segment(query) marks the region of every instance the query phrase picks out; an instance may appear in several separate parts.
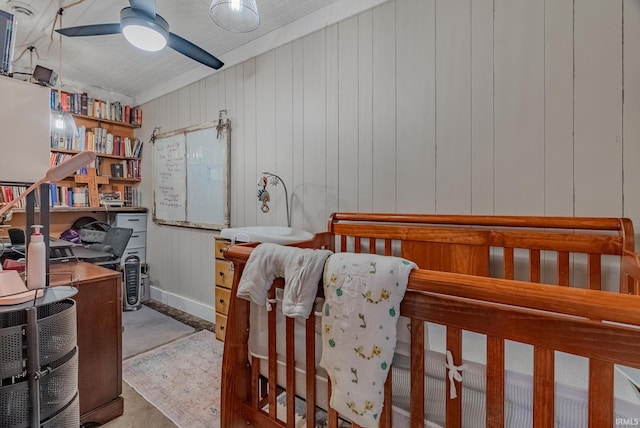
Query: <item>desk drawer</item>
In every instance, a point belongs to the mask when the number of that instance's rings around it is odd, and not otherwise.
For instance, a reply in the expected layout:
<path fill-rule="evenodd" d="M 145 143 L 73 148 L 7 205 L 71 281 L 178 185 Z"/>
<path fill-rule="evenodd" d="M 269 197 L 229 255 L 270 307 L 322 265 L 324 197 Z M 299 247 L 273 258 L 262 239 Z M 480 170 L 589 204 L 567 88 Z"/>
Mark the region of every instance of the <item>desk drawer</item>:
<path fill-rule="evenodd" d="M 216 313 L 227 315 L 230 302 L 231 295 L 231 291 L 228 289 L 220 287 L 215 287 L 215 307 Z"/>
<path fill-rule="evenodd" d="M 135 232 L 142 232 L 146 231 L 146 222 L 147 214 L 128 214 L 120 213 L 116 215 L 114 224 L 111 225 L 117 227 L 131 228 Z"/>
<path fill-rule="evenodd" d="M 216 312 L 215 332 L 216 338 L 219 340 L 224 341 L 225 339 L 227 319 L 226 315 L 217 314 Z"/>
<path fill-rule="evenodd" d="M 223 255 L 222 250 L 230 245 L 230 241 L 224 240 L 216 239 L 215 244 L 215 257 L 219 259 L 224 259 Z"/>
<path fill-rule="evenodd" d="M 233 279 L 234 272 L 233 265 L 230 261 L 220 260 L 215 260 L 215 283 L 216 285 L 230 289 L 232 287 Z"/>

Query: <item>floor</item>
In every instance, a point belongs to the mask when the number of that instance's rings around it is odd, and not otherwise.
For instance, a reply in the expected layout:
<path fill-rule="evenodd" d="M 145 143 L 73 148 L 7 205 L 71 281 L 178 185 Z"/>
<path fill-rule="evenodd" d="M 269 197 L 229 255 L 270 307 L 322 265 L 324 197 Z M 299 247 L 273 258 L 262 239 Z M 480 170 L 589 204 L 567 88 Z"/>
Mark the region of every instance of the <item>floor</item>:
<path fill-rule="evenodd" d="M 124 414 L 102 426 L 106 428 L 133 428 L 142 427 L 165 428 L 171 428 L 176 426 L 155 407 L 149 403 L 134 390 L 123 381 Z M 214 324 L 158 302 L 151 300 L 144 303 L 148 307 L 171 317 L 194 328 L 197 332 L 205 329 L 214 332 Z"/>

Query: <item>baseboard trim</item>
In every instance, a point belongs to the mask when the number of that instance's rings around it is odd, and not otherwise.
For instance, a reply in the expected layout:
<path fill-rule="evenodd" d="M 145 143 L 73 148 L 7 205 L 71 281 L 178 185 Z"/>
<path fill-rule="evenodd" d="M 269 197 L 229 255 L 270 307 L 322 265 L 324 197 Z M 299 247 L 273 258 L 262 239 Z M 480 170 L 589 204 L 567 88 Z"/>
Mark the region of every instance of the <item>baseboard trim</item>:
<path fill-rule="evenodd" d="M 150 288 L 150 298 L 154 300 L 210 322 L 215 323 L 215 308 L 166 291 L 152 286 Z"/>

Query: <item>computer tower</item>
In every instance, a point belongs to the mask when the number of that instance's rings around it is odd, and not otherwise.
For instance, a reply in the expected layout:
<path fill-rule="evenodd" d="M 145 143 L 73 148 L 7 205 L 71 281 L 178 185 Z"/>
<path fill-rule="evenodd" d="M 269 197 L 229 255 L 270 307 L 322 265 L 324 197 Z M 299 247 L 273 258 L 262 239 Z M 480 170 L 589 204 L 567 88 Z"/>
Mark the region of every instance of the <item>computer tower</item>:
<path fill-rule="evenodd" d="M 124 310 L 130 311 L 139 309 L 141 306 L 141 297 L 140 293 L 141 289 L 141 265 L 140 258 L 134 255 L 130 255 L 124 261 L 124 272 L 123 270 L 124 278 L 123 282 L 124 290 Z"/>

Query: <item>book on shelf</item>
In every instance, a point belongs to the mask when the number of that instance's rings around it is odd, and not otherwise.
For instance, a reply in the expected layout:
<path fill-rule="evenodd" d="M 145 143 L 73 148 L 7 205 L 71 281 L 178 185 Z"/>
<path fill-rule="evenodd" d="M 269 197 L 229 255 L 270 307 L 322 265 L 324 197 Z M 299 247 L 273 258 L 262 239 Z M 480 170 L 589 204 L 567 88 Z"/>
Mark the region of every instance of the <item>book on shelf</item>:
<path fill-rule="evenodd" d="M 86 207 L 88 204 L 88 192 L 86 187 L 74 187 L 73 192 L 73 207 Z"/>
<path fill-rule="evenodd" d="M 143 142 L 136 138 L 132 139 L 124 136 L 111 134 L 105 128 L 95 127 L 88 129 L 84 126 L 79 126 L 77 135 L 72 139 L 63 134 L 59 134 L 53 131 L 51 135 L 51 148 L 68 150 L 81 151 L 89 150 L 97 153 L 118 156 L 139 158 L 141 155 Z"/>
<path fill-rule="evenodd" d="M 53 109 L 60 107 L 63 111 L 75 114 L 79 114 L 100 119 L 126 123 L 136 125 L 141 125 L 142 121 L 142 111 L 140 107 L 134 107 L 121 103 L 123 102 L 90 97 L 87 92 L 79 92 L 73 93 L 56 90 L 51 90 L 50 107 Z"/>
<path fill-rule="evenodd" d="M 88 207 L 88 190 L 86 187 L 78 186 L 59 186 L 53 183 L 50 186 L 50 196 L 49 198 L 51 207 L 63 207 L 67 208 L 76 207 Z"/>
<path fill-rule="evenodd" d="M 11 202 L 27 190 L 27 186 L 9 185 L 4 186 L 0 186 L 0 206 Z M 40 190 L 38 187 L 33 193 L 35 197 L 35 206 L 38 207 L 40 206 Z M 24 198 L 16 204 L 16 208 L 26 208 L 26 199 L 28 198 Z"/>
<path fill-rule="evenodd" d="M 140 158 L 141 156 L 142 151 L 143 141 L 136 138 L 135 141 L 134 149 L 133 150 L 132 157 L 136 158 Z"/>
<path fill-rule="evenodd" d="M 81 95 L 81 106 L 80 113 L 83 115 L 88 115 L 88 94 L 85 92 L 84 91 Z"/>
<path fill-rule="evenodd" d="M 50 167 L 54 167 L 71 158 L 74 154 L 55 152 L 51 152 L 50 157 Z M 76 174 L 87 174 L 87 167 L 83 167 L 76 171 Z M 95 162 L 92 162 L 88 167 L 95 167 Z"/>

